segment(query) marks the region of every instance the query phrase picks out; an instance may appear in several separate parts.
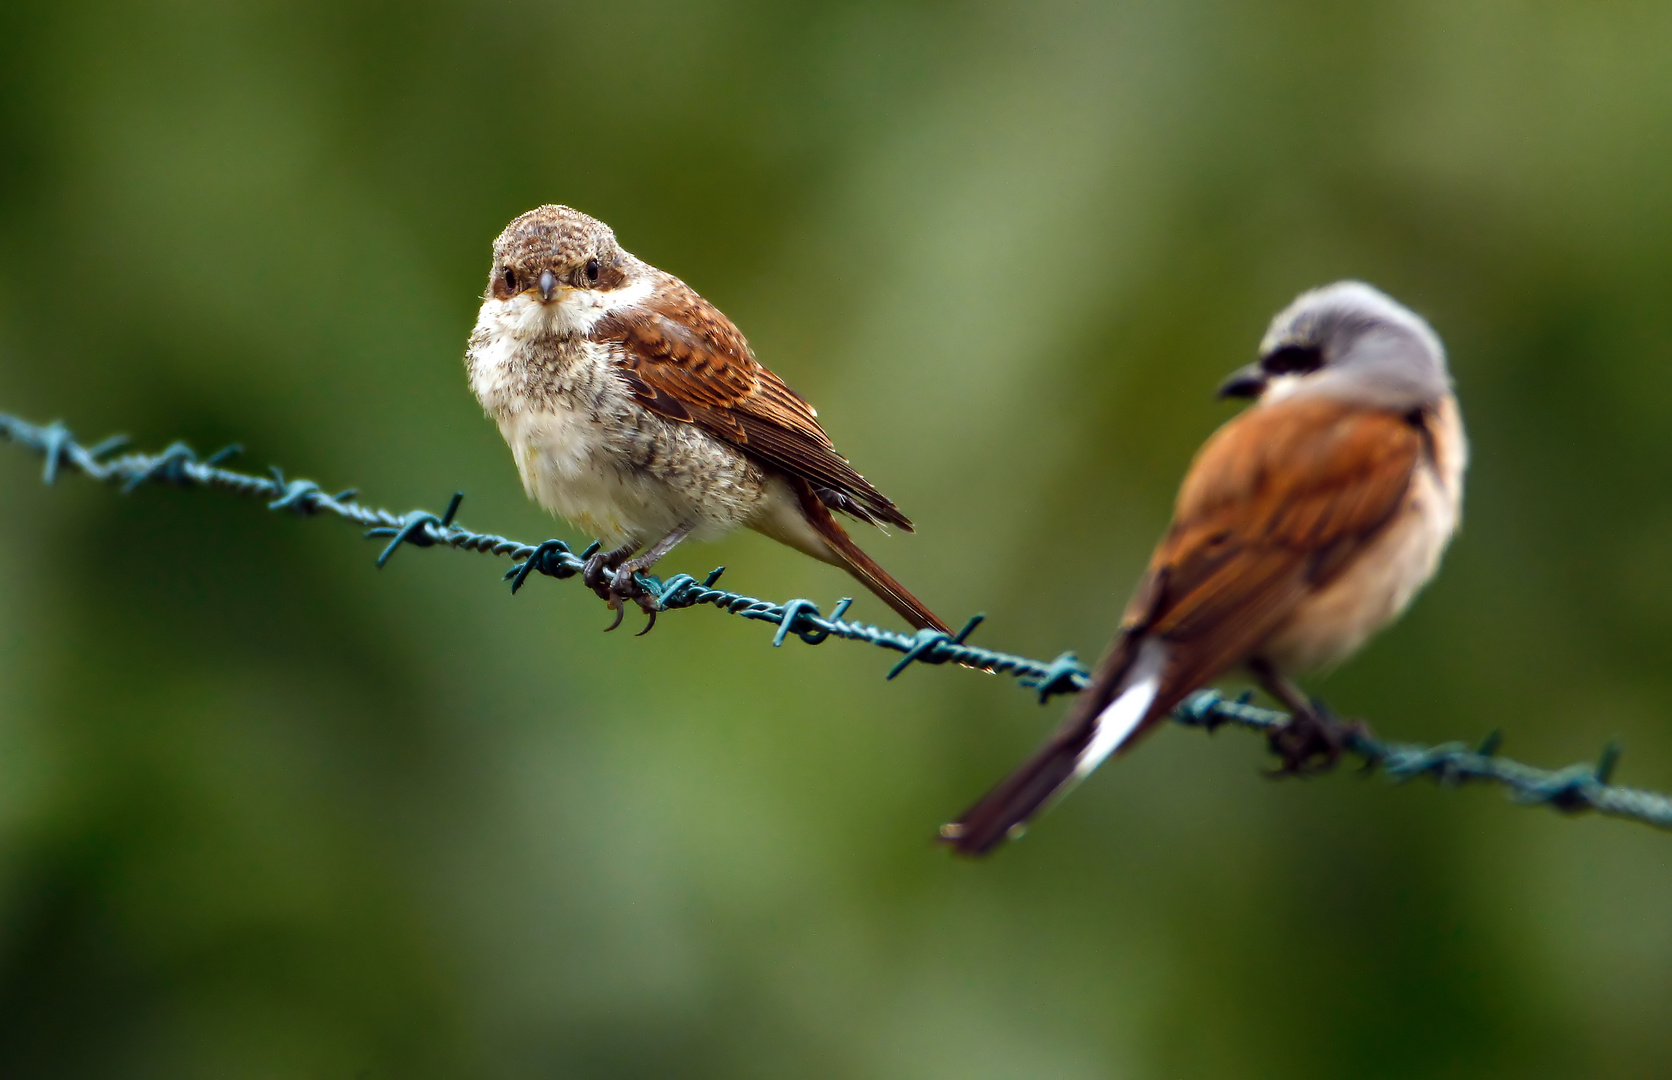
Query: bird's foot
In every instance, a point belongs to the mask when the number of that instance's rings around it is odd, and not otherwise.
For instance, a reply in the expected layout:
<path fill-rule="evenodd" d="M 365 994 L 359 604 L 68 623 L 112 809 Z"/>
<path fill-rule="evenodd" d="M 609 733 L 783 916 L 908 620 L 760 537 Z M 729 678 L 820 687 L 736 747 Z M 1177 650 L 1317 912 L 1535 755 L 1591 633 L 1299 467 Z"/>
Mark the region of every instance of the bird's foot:
<path fill-rule="evenodd" d="M 587 558 L 581 570 L 582 582 L 601 599 L 608 601 L 612 599 L 615 578 L 619 569 L 632 554 L 635 549 L 632 545 L 625 545 L 609 551 L 597 551 Z"/>
<path fill-rule="evenodd" d="M 640 636 L 654 626 L 656 613 L 659 607 L 653 595 L 638 582 L 636 575 L 643 567 L 641 560 L 628 560 L 636 548 L 632 545 L 625 545 L 614 550 L 596 552 L 588 557 L 581 571 L 582 581 L 616 613 L 616 618 L 604 631 L 612 631 L 620 625 L 624 617 L 627 601 L 636 602 L 649 616 L 649 622 Z"/>
<path fill-rule="evenodd" d="M 1368 726 L 1360 721 L 1343 721 L 1335 717 L 1322 703 L 1314 701 L 1311 709 L 1296 712 L 1287 724 L 1268 733 L 1268 745 L 1283 763 L 1269 774 L 1275 777 L 1312 775 L 1332 769 L 1354 736 L 1369 736 Z"/>

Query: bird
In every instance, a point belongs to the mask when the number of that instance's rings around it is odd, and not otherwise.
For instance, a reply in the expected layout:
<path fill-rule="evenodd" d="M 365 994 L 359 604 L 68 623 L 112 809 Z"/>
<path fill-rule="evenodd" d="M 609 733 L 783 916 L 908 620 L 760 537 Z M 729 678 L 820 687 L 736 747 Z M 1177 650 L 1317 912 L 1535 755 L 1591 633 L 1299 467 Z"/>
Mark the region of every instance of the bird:
<path fill-rule="evenodd" d="M 657 604 L 635 580 L 689 536 L 712 541 L 742 525 L 853 575 L 915 629 L 948 632 L 946 624 L 861 549 L 836 518 L 838 512 L 871 525 L 914 531 L 911 520 L 837 452 L 809 402 L 758 361 L 744 336 L 728 318 L 684 282 L 623 250 L 610 226 L 566 205 L 543 205 L 514 218 L 493 243 L 489 277 L 464 362 L 473 392 L 510 447 L 527 495 L 601 541 L 582 571 L 583 580 L 617 612 L 614 630 L 629 599 L 638 602 L 653 626 Z"/>
<path fill-rule="evenodd" d="M 1128 750 L 1196 689 L 1241 666 L 1293 715 L 1270 739 L 1283 761 L 1279 774 L 1332 765 L 1354 727 L 1339 722 L 1291 681 L 1293 675 L 1338 665 L 1403 612 L 1434 573 L 1460 521 L 1467 443 L 1441 340 L 1425 320 L 1368 284 L 1343 281 L 1303 293 L 1273 318 L 1254 362 L 1234 372 L 1218 387 L 1220 397 L 1254 401 L 1212 434 L 1198 451 L 1178 491 L 1172 519 L 1126 607 L 1114 641 L 1053 735 L 1032 757 L 939 833 L 958 854 L 980 856 L 1019 836 L 1034 818 L 1112 755 Z"/>

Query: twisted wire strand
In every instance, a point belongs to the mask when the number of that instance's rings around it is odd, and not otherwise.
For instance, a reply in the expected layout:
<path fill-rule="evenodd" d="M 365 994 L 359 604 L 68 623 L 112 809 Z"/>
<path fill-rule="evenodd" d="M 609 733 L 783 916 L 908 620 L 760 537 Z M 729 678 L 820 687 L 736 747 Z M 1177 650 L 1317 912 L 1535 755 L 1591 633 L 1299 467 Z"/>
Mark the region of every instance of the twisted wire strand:
<path fill-rule="evenodd" d="M 577 576 L 598 544 L 576 552 L 560 539 L 531 544 L 488 533 L 475 532 L 453 523 L 463 497 L 456 493 L 443 515 L 420 509 L 401 514 L 359 503 L 354 489 L 329 494 L 314 481 L 288 478 L 275 466 L 267 476 L 228 469 L 224 463 L 242 450 L 234 445 L 203 458 L 181 441 L 156 454 L 116 453 L 128 444 L 121 436 L 83 447 L 60 421 L 42 426 L 0 413 L 0 436 L 43 457 L 42 481 L 50 485 L 66 469 L 128 492 L 150 483 L 219 491 L 265 502 L 267 509 L 307 516 L 330 514 L 365 528 L 367 537 L 389 540 L 374 563 L 381 568 L 402 546 L 445 547 L 511 558 L 515 564 L 504 574 L 515 594 L 533 572 L 560 579 Z M 833 638 L 866 643 L 902 655 L 885 677 L 892 680 L 913 664 L 954 664 L 1012 676 L 1044 702 L 1054 696 L 1076 692 L 1088 683 L 1088 671 L 1071 652 L 1043 661 L 971 645 L 967 639 L 984 619 L 978 614 L 953 636 L 932 629 L 907 633 L 843 619 L 852 599 L 841 599 L 826 617 L 813 601 L 799 598 L 777 603 L 714 587 L 725 567 L 719 567 L 701 581 L 683 572 L 664 580 L 643 573 L 637 577 L 663 611 L 707 605 L 736 616 L 776 625 L 775 648 L 792 636 L 812 646 Z M 1474 749 L 1458 741 L 1428 746 L 1382 740 L 1359 731 L 1349 735 L 1345 750 L 1396 783 L 1425 776 L 1447 787 L 1482 781 L 1502 785 L 1516 802 L 1572 813 L 1591 811 L 1672 830 L 1672 797 L 1609 783 L 1620 750 L 1610 743 L 1597 762 L 1548 771 L 1499 756 L 1497 732 Z M 1289 722 L 1290 715 L 1205 689 L 1174 710 L 1174 722 L 1211 731 L 1227 724 L 1269 735 Z"/>

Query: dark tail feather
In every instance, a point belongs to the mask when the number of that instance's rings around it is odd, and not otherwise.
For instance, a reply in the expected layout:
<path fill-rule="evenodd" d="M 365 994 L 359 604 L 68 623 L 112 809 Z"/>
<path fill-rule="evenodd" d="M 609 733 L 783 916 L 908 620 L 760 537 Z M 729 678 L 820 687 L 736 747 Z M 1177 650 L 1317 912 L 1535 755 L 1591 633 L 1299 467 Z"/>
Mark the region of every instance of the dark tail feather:
<path fill-rule="evenodd" d="M 1027 824 L 1072 780 L 1078 759 L 1091 737 L 1090 726 L 1081 731 L 1061 731 L 1024 764 L 985 795 L 955 822 L 942 826 L 939 837 L 961 855 L 976 857 L 987 854 L 1006 840 L 1018 837 Z"/>
<path fill-rule="evenodd" d="M 1080 694 L 1054 736 L 1017 770 L 990 791 L 956 821 L 942 827 L 940 837 L 962 856 L 981 856 L 1020 834 L 1027 824 L 1113 752 L 1121 748 L 1145 728 L 1153 713 L 1165 658 L 1164 646 L 1152 639 L 1122 638 L 1100 666 L 1092 684 Z"/>
<path fill-rule="evenodd" d="M 805 518 L 839 557 L 849 572 L 916 629 L 929 628 L 951 634 L 950 628 L 863 551 L 856 544 L 806 482 L 797 483 L 799 499 Z"/>

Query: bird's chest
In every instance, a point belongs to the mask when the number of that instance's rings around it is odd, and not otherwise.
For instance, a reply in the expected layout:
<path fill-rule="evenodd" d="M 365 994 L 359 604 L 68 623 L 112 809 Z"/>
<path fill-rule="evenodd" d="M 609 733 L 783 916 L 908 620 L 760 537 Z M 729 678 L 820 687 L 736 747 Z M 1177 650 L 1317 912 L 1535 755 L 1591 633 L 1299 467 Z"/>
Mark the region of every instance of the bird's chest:
<path fill-rule="evenodd" d="M 604 349 L 584 342 L 549 348 L 508 347 L 487 341 L 470 352 L 470 373 L 473 387 L 511 449 L 527 493 L 547 508 L 607 542 L 653 540 L 684 524 L 695 524 L 703 535 L 715 534 L 745 519 L 761 496 L 764 480 L 743 455 L 689 424 L 675 424 L 653 415 L 635 400 Z"/>
<path fill-rule="evenodd" d="M 1284 671 L 1298 672 L 1330 667 L 1356 652 L 1370 636 L 1404 611 L 1420 588 L 1431 579 L 1460 520 L 1463 470 L 1468 450 L 1454 403 L 1448 399 L 1442 406 L 1435 430 L 1436 459 L 1420 464 L 1401 507 L 1388 527 L 1337 579 L 1305 599 L 1263 650 L 1266 657 Z"/>

